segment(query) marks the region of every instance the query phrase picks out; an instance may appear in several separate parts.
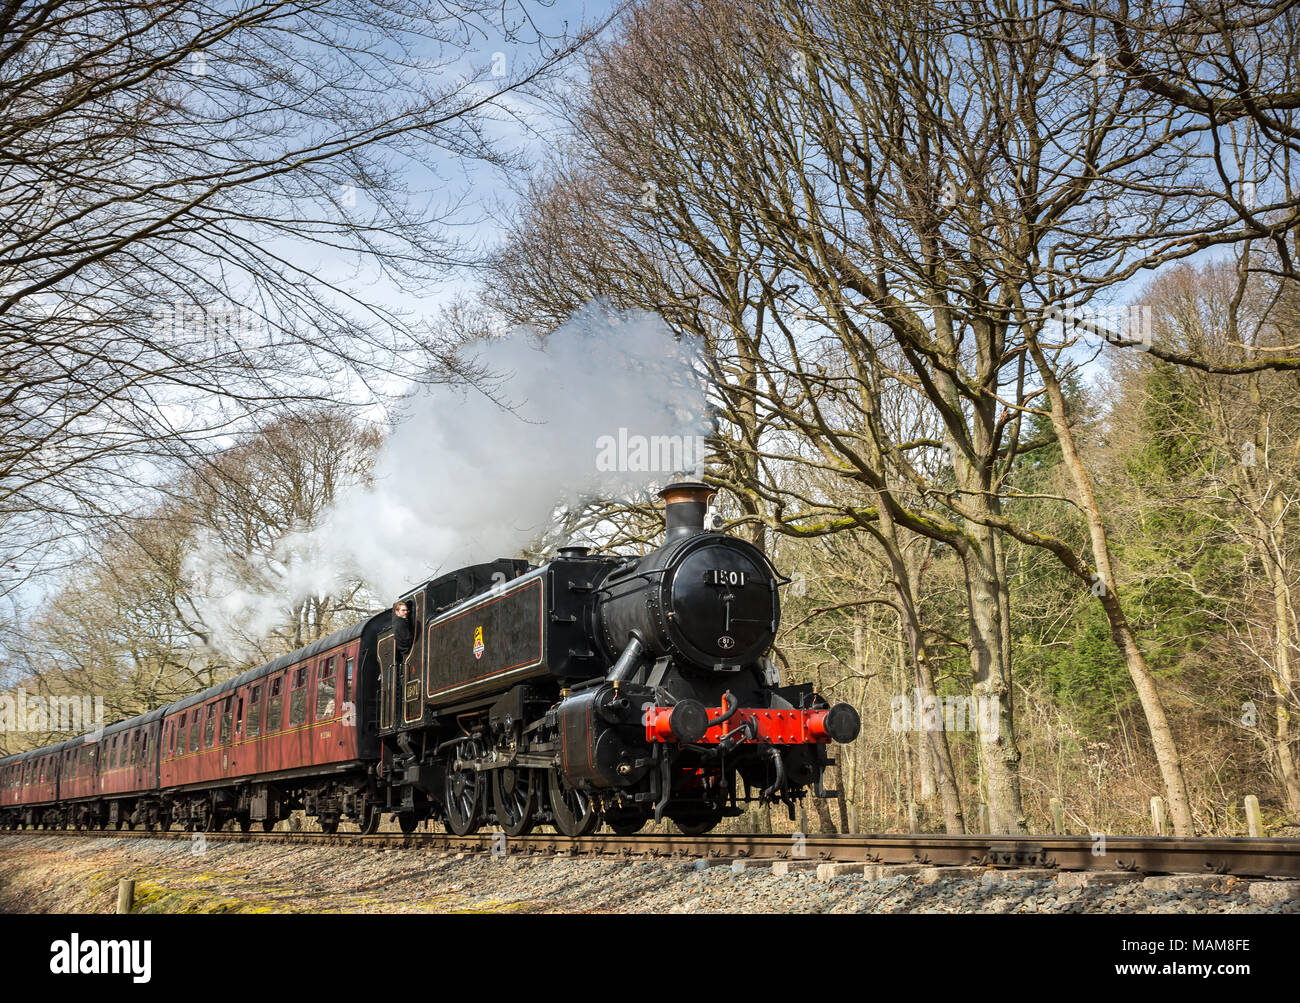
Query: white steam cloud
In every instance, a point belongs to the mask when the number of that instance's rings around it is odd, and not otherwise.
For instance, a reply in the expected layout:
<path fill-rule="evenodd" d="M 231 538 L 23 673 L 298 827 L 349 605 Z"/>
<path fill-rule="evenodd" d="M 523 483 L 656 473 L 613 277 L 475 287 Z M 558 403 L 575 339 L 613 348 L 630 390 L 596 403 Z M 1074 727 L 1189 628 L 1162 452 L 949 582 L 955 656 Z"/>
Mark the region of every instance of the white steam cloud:
<path fill-rule="evenodd" d="M 240 640 L 266 637 L 292 605 L 310 596 L 337 595 L 346 582 L 360 580 L 384 603 L 439 572 L 518 553 L 547 530 L 557 509 L 597 498 L 626 498 L 678 472 L 695 470 L 703 459 L 700 444 L 709 430 L 703 387 L 694 364 L 699 345 L 675 338 L 658 317 L 644 312 L 618 313 L 593 303 L 543 339 L 525 331 L 479 344 L 474 367 L 494 374 L 490 387 L 436 386 L 422 389 L 407 402 L 406 413 L 381 448 L 373 484 L 342 492 L 319 525 L 287 534 L 268 555 L 252 555 L 235 563 L 201 540 L 188 566 L 214 646 L 232 651 Z"/>

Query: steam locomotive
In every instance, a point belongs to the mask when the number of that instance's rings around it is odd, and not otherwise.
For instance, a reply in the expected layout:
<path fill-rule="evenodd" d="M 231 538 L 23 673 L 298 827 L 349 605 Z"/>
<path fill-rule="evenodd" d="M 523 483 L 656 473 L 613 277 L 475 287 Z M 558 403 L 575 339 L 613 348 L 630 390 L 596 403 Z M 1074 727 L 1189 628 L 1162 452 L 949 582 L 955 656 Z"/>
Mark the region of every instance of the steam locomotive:
<path fill-rule="evenodd" d="M 822 798 L 828 744 L 851 742 L 861 729 L 857 713 L 847 704 L 828 705 L 809 685 L 783 686 L 768 654 L 779 626 L 781 577 L 762 552 L 745 540 L 704 529 L 711 487 L 689 481 L 664 488 L 666 535 L 660 547 L 641 558 L 605 555 L 570 546 L 541 567 L 506 558 L 436 577 L 402 596 L 414 631 L 408 651 L 397 652 L 392 609 L 175 704 L 52 747 L 0 759 L 0 826 L 145 826 L 213 830 L 233 821 L 246 831 L 256 822 L 268 830 L 297 808 L 333 832 L 344 818 L 373 833 L 384 813 L 394 814 L 404 832 L 431 818 L 461 836 L 493 823 L 513 837 L 546 823 L 567 836 L 589 835 L 603 823 L 623 835 L 666 817 L 687 834 L 703 833 L 752 802 L 783 803 L 790 814 L 809 788 Z"/>

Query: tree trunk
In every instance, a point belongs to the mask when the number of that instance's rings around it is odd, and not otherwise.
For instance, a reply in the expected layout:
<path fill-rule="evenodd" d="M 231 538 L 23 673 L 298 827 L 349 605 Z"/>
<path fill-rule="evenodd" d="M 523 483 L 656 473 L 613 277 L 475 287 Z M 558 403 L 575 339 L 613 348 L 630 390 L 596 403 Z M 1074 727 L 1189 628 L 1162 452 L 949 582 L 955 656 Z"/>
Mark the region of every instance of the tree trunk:
<path fill-rule="evenodd" d="M 1140 700 L 1163 781 L 1175 835 L 1185 837 L 1194 836 L 1194 827 L 1181 759 L 1157 686 L 1129 625 L 1117 592 L 1105 526 L 1089 477 L 1078 454 L 1060 385 L 1036 340 L 1031 337 L 1029 346 L 1048 393 L 1053 426 L 1062 451 L 1063 461 L 1074 483 L 1078 501 L 1088 524 L 1097 578 L 1092 590 L 1100 600 L 1109 622 L 1113 641 L 1124 660 Z"/>
<path fill-rule="evenodd" d="M 1293 746 L 1295 740 L 1292 729 L 1291 712 L 1295 692 L 1292 666 L 1290 656 L 1293 648 L 1290 594 L 1288 584 L 1288 557 L 1285 547 L 1285 502 L 1280 493 L 1272 497 L 1273 519 L 1268 526 L 1256 516 L 1258 549 L 1269 579 L 1274 601 L 1274 627 L 1273 634 L 1274 664 L 1270 679 L 1275 701 L 1273 750 L 1279 777 L 1289 812 L 1300 816 L 1300 783 Z"/>
<path fill-rule="evenodd" d="M 971 644 L 970 656 L 974 682 L 972 692 L 977 704 L 978 744 L 989 814 L 989 830 L 995 833 L 1028 832 L 1023 810 L 1019 777 L 1020 754 L 1015 736 L 1009 666 L 1005 660 L 995 544 L 995 531 L 990 527 L 977 524 L 971 527 L 972 545 L 965 554 L 968 595 L 968 621 Z"/>

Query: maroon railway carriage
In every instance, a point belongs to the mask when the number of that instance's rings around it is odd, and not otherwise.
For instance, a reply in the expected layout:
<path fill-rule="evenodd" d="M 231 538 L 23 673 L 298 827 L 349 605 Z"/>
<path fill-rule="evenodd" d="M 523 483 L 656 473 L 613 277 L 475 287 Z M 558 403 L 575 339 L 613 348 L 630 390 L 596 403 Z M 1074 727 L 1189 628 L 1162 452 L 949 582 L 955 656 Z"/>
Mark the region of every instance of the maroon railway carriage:
<path fill-rule="evenodd" d="M 163 712 L 162 708 L 77 738 L 0 761 L 0 826 L 9 827 L 42 825 L 131 828 L 136 824 L 157 823 L 165 814 L 157 793 L 157 746 Z"/>
<path fill-rule="evenodd" d="M 27 754 L 14 754 L 0 758 L 0 828 L 10 828 L 17 824 L 18 808 L 21 802 L 22 781 L 24 773 L 23 762 Z"/>
<path fill-rule="evenodd" d="M 70 774 L 71 792 L 63 798 L 82 798 L 71 806 L 72 823 L 133 829 L 136 825 L 155 826 L 166 821 L 166 809 L 158 794 L 158 751 L 164 708 L 107 726 L 102 732 L 84 739 L 84 748 L 76 762 L 64 764 Z"/>
<path fill-rule="evenodd" d="M 376 618 L 371 618 L 166 708 L 161 735 L 160 787 L 174 819 L 189 828 L 218 829 L 233 818 L 246 832 L 255 821 L 268 830 L 297 807 L 317 816 L 323 829 L 334 832 L 341 817 L 354 819 L 372 832 L 379 820 L 373 763 L 379 756 L 372 709 L 361 675 L 363 638 Z"/>
<path fill-rule="evenodd" d="M 20 785 L 21 769 L 20 763 L 21 755 L 15 754 L 0 758 L 0 828 L 8 828 L 10 815 L 14 814 L 18 801 L 18 793 Z"/>
<path fill-rule="evenodd" d="M 386 612 L 184 700 L 63 743 L 0 759 L 0 826 L 168 827 L 177 821 L 189 828 L 215 829 L 234 819 L 246 831 L 255 820 L 268 829 L 295 808 L 305 808 L 329 832 L 346 816 L 372 832 L 379 820 L 374 764 L 379 759 L 375 693 L 374 634 L 391 616 Z"/>
<path fill-rule="evenodd" d="M 25 827 L 52 826 L 60 824 L 59 785 L 59 771 L 65 749 L 80 740 L 75 740 L 13 756 L 0 760 L 0 815 L 6 827 Z"/>

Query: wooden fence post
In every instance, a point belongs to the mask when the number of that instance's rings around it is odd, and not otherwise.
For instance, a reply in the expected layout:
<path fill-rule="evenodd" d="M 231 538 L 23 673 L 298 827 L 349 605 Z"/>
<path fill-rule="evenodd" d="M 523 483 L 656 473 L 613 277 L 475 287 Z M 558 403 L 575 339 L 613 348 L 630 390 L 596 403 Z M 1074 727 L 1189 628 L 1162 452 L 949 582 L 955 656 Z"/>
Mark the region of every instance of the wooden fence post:
<path fill-rule="evenodd" d="M 134 899 L 135 881 L 131 879 L 121 879 L 118 887 L 117 914 L 129 914 L 132 910 Z"/>
<path fill-rule="evenodd" d="M 1052 816 L 1053 833 L 1059 835 L 1064 834 L 1064 821 L 1063 806 L 1060 798 L 1052 797 L 1049 803 Z"/>
<path fill-rule="evenodd" d="M 987 834 L 990 832 L 989 811 L 988 805 L 984 803 L 978 804 L 977 816 L 979 829 L 977 830 L 981 834 Z"/>
<path fill-rule="evenodd" d="M 1167 834 L 1165 810 L 1163 799 L 1159 795 L 1151 798 L 1151 814 L 1154 834 L 1157 836 L 1163 836 Z"/>
<path fill-rule="evenodd" d="M 1259 801 L 1256 795 L 1248 795 L 1245 799 L 1245 809 L 1247 820 L 1249 836 L 1253 838 L 1262 838 L 1264 832 Z"/>

